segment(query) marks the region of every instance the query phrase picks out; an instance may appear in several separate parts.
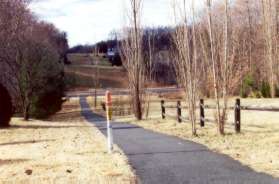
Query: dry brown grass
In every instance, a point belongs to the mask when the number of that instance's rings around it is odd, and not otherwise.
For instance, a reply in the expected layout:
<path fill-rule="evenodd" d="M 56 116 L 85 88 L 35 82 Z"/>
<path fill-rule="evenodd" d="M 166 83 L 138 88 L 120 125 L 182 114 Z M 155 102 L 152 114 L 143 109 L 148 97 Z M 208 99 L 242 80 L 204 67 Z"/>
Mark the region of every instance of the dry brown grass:
<path fill-rule="evenodd" d="M 242 111 L 242 133 L 238 135 L 234 133 L 234 128 L 232 124 L 227 124 L 226 129 L 226 136 L 219 136 L 217 133 L 217 127 L 212 123 L 206 123 L 206 128 L 200 128 L 198 125 L 198 137 L 193 137 L 191 134 L 191 127 L 190 123 L 182 123 L 180 124 L 175 120 L 168 118 L 165 120 L 161 120 L 160 107 L 160 103 L 153 103 L 151 107 L 150 116 L 149 120 L 137 121 L 131 117 L 124 117 L 116 119 L 119 121 L 132 123 L 154 131 L 159 132 L 189 140 L 205 145 L 210 149 L 214 151 L 226 154 L 246 165 L 260 172 L 265 172 L 279 178 L 279 153 L 278 149 L 279 145 L 279 113 L 277 112 Z M 241 104 L 265 107 L 274 106 L 279 107 L 279 99 L 243 99 Z M 214 110 L 206 110 L 206 118 L 214 119 Z M 167 109 L 167 114 L 171 114 L 175 116 L 176 110 Z M 228 118 L 231 123 L 233 120 L 233 111 L 230 111 Z M 205 104 L 213 104 L 213 100 L 206 100 Z M 230 105 L 234 105 L 234 99 L 230 99 Z M 183 113 L 185 117 L 188 114 L 184 108 Z M 171 103 L 167 103 L 167 105 L 173 105 L 176 103 L 172 102 Z"/>
<path fill-rule="evenodd" d="M 127 88 L 128 84 L 127 75 L 125 71 L 122 67 L 98 67 L 99 69 L 99 78 L 100 84 L 102 88 Z M 78 87 L 82 86 L 83 87 L 93 87 L 94 85 L 94 78 L 96 78 L 95 73 L 96 75 L 96 70 L 97 70 L 95 66 L 90 66 L 84 65 L 86 66 L 78 65 L 74 66 L 70 65 L 65 67 L 65 72 L 67 76 L 75 79 L 76 80 L 76 84 L 74 84 Z"/>
<path fill-rule="evenodd" d="M 63 110 L 60 112 L 49 121 L 37 121 L 33 120 L 29 122 L 25 122 L 20 119 L 13 118 L 11 128 L 0 130 L 0 183 L 20 183 L 24 184 L 29 183 L 64 183 L 70 184 L 83 183 L 93 184 L 114 183 L 135 183 L 135 176 L 128 163 L 127 159 L 121 150 L 116 145 L 116 151 L 112 154 L 107 154 L 106 150 L 106 139 L 98 129 L 84 120 L 80 114 L 80 109 L 78 99 L 72 99 L 65 104 Z"/>
<path fill-rule="evenodd" d="M 68 60 L 70 61 L 71 65 L 91 65 L 95 64 L 96 61 L 98 61 L 100 66 L 111 66 L 111 64 L 108 59 L 103 57 L 104 56 L 93 56 L 92 54 L 88 54 L 77 53 L 73 54 L 67 54 Z"/>

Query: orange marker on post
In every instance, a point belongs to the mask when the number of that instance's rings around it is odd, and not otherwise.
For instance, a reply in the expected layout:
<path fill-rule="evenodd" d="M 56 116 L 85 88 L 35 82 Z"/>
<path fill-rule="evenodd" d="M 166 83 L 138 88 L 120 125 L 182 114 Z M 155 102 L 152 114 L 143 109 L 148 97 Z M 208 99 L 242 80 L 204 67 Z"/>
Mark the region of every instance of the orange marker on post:
<path fill-rule="evenodd" d="M 107 121 L 107 130 L 108 146 L 108 151 L 110 154 L 113 150 L 113 140 L 112 131 L 112 127 L 110 122 L 112 118 L 112 99 L 111 94 L 108 90 L 106 93 L 106 105 Z"/>
<path fill-rule="evenodd" d="M 112 99 L 111 94 L 108 90 L 106 93 L 106 102 L 107 114 L 107 118 L 110 120 L 112 120 Z"/>

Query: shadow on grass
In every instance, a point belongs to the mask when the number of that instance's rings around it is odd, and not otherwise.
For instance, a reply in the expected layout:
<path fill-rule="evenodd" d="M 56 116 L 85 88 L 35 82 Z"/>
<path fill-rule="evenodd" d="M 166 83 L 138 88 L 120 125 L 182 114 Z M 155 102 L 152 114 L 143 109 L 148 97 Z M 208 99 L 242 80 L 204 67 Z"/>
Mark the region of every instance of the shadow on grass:
<path fill-rule="evenodd" d="M 3 165 L 16 164 L 29 161 L 29 159 L 12 159 L 4 160 L 0 159 L 0 166 Z"/>
<path fill-rule="evenodd" d="M 54 139 L 48 139 L 44 140 L 37 140 L 23 141 L 18 141 L 5 143 L 1 143 L 0 146 L 15 145 L 28 144 L 32 144 L 46 142 L 51 142 L 56 140 Z"/>
<path fill-rule="evenodd" d="M 63 112 L 59 112 L 54 115 L 58 116 L 66 115 L 73 114 L 78 114 L 82 111 L 80 110 L 72 110 L 74 111 Z"/>
<path fill-rule="evenodd" d="M 66 129 L 71 128 L 81 128 L 92 127 L 90 126 L 65 126 L 67 125 L 63 126 L 45 126 L 29 125 L 13 125 L 7 128 L 8 129 L 57 129 L 68 128 Z"/>
<path fill-rule="evenodd" d="M 244 130 L 245 132 L 250 133 L 267 134 L 269 134 L 278 133 L 279 131 L 279 129 L 275 129 L 273 130 Z"/>

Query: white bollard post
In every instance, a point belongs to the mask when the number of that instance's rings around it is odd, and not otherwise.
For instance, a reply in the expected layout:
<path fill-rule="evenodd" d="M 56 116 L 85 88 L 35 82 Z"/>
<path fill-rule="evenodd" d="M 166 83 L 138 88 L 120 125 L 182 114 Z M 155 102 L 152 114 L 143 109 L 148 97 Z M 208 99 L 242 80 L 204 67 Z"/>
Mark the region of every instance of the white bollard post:
<path fill-rule="evenodd" d="M 107 122 L 107 134 L 108 148 L 108 152 L 111 153 L 112 153 L 113 149 L 113 141 L 112 126 L 110 120 L 111 122 L 112 116 L 112 101 L 111 94 L 108 90 L 106 93 L 106 106 Z"/>

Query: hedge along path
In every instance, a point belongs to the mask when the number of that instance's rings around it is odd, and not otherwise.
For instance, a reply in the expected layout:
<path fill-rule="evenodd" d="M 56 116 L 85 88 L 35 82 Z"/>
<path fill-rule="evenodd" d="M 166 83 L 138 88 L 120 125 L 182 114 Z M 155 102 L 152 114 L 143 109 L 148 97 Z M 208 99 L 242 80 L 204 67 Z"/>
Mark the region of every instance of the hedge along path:
<path fill-rule="evenodd" d="M 13 113 L 13 109 L 11 96 L 10 96 L 8 91 L 0 82 L 0 127 L 8 127 L 9 125 L 9 123 Z"/>
<path fill-rule="evenodd" d="M 85 183 L 135 183 L 135 176 L 127 161 L 127 159 L 119 148 L 115 146 L 115 152 L 109 156 L 106 152 L 106 139 L 96 127 L 86 122 L 80 114 L 79 99 L 71 99 L 65 103 L 62 111 L 58 113 L 48 121 L 37 121 L 33 120 L 29 122 L 24 122 L 20 119 L 12 119 L 12 128 L 0 130 L 0 184 L 6 181 L 10 182 L 21 183 Z"/>

